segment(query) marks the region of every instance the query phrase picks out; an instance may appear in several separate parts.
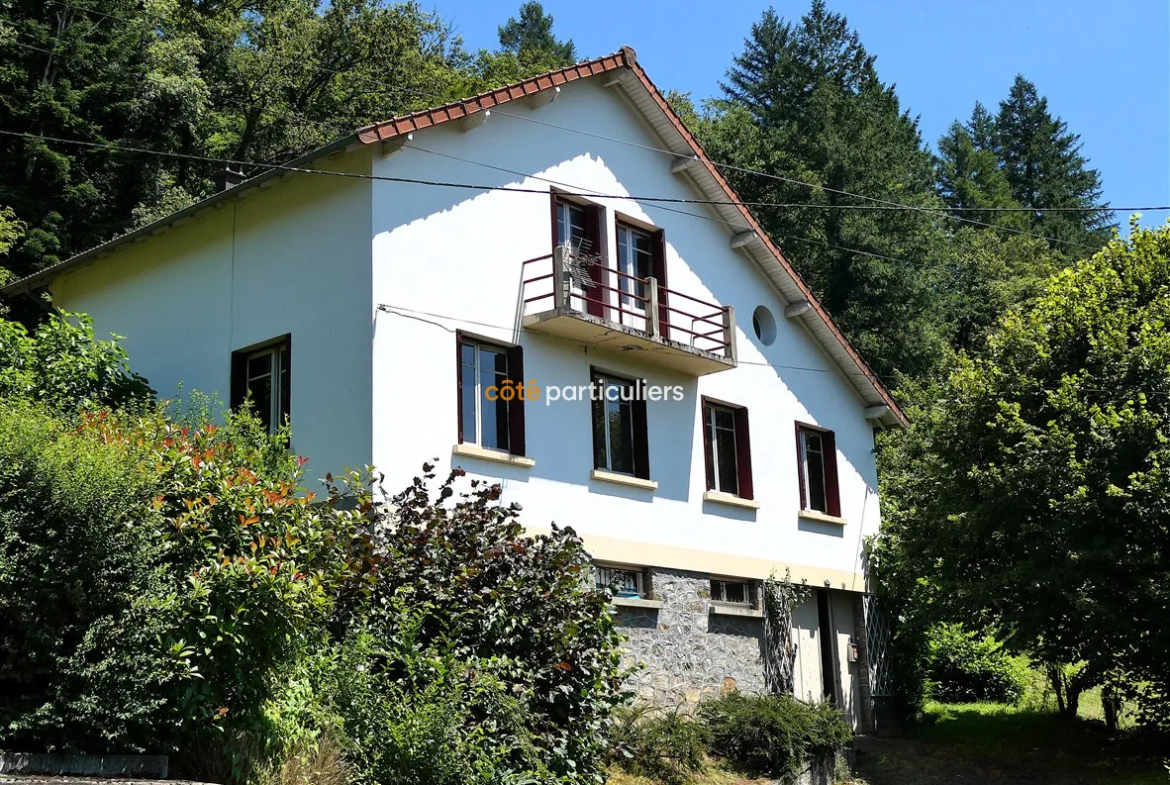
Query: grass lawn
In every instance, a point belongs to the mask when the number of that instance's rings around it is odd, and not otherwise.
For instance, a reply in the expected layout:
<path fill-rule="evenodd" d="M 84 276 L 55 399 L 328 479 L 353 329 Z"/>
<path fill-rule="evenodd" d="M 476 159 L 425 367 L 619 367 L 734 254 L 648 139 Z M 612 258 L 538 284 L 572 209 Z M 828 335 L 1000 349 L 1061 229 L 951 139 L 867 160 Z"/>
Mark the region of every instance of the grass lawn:
<path fill-rule="evenodd" d="M 1100 711 L 1099 698 L 1095 710 L 1091 699 L 1084 704 L 1079 720 L 1069 725 L 1048 706 L 1015 707 L 1001 704 L 927 704 L 927 725 L 913 738 L 859 738 L 857 763 L 858 785 L 934 785 L 944 783 L 997 783 L 1004 785 L 1170 785 L 1170 775 L 1163 764 L 1155 747 L 1124 732 L 1111 739 L 1092 713 Z"/>

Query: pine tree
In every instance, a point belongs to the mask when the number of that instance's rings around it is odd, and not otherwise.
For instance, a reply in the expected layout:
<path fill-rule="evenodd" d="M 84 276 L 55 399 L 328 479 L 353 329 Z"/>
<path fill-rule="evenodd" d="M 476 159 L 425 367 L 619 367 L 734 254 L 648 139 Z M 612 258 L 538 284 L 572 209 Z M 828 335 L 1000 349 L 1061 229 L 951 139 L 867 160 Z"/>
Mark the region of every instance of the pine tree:
<path fill-rule="evenodd" d="M 1098 208 L 1108 206 L 1100 200 L 1103 190 L 1099 171 L 1089 167 L 1087 159 L 1082 155 L 1079 135 L 1070 132 L 1066 122 L 1050 113 L 1046 97 L 1040 96 L 1033 82 L 1018 74 L 1007 99 L 1001 102 L 995 122 L 992 148 L 1000 160 L 1014 199 L 1023 206 L 1040 210 L 1044 208 Z M 1111 214 L 1103 209 L 1080 213 L 1038 212 L 1032 224 L 1045 235 L 1066 241 L 1096 247 L 1107 241 L 1112 227 Z M 1084 255 L 1085 249 L 1071 249 L 1076 255 Z"/>
<path fill-rule="evenodd" d="M 881 375 L 927 373 L 943 351 L 944 335 L 930 269 L 945 243 L 939 219 L 923 212 L 843 209 L 835 207 L 874 206 L 847 193 L 924 207 L 937 207 L 932 159 L 922 144 L 916 120 L 903 110 L 893 88 L 880 81 L 874 61 L 844 16 L 828 12 L 823 0 L 816 0 L 800 22 L 784 21 L 770 8 L 755 25 L 725 79 L 722 100 L 715 102 L 699 125 L 702 140 L 716 158 L 790 179 L 769 179 L 733 169 L 724 170 L 745 200 L 813 205 L 757 210 L 757 217 L 812 286 L 846 333 Z"/>
<path fill-rule="evenodd" d="M 540 2 L 532 0 L 524 3 L 519 10 L 519 18 L 510 18 L 498 31 L 501 50 L 517 57 L 522 64 L 529 65 L 539 63 L 545 71 L 576 63 L 575 45 L 571 39 L 562 41 L 555 37 L 552 30 L 554 18 L 545 12 Z"/>
<path fill-rule="evenodd" d="M 1030 220 L 1026 214 L 1015 212 L 982 212 L 975 208 L 1019 208 L 995 151 L 981 145 L 975 140 L 988 137 L 978 106 L 969 124 L 953 123 L 946 134 L 939 139 L 936 167 L 939 193 L 948 207 L 964 209 L 959 215 L 964 218 L 1023 231 L 1030 227 Z"/>

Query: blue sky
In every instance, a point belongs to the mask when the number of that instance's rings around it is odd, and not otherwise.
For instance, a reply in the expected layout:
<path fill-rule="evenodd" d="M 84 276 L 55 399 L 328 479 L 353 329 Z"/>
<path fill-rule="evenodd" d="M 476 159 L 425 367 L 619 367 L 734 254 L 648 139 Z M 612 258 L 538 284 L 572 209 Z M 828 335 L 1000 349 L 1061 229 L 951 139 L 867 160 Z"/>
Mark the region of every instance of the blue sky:
<path fill-rule="evenodd" d="M 1106 199 L 1115 206 L 1170 204 L 1170 4 L 1164 0 L 1089 2 L 1082 0 L 981 0 L 971 3 L 930 0 L 829 0 L 829 9 L 845 14 L 876 61 L 882 80 L 895 83 L 903 105 L 919 116 L 923 137 L 932 145 L 955 118 L 967 118 L 976 100 L 994 108 L 1006 94 L 1017 72 L 1026 75 L 1048 99 L 1050 108 L 1082 136 L 1083 152 L 1102 173 Z M 690 92 L 696 100 L 717 94 L 719 81 L 751 27 L 769 3 L 743 0 L 543 0 L 560 37 L 573 37 L 581 56 L 596 56 L 629 44 L 637 50 L 639 59 L 660 88 Z M 497 27 L 516 12 L 522 0 L 435 0 L 438 12 L 454 23 L 469 49 L 497 46 Z M 808 1 L 777 0 L 774 7 L 783 16 L 797 18 L 808 9 Z M 1143 224 L 1161 223 L 1170 213 L 1146 213 Z M 1124 227 L 1129 216 L 1117 214 Z"/>

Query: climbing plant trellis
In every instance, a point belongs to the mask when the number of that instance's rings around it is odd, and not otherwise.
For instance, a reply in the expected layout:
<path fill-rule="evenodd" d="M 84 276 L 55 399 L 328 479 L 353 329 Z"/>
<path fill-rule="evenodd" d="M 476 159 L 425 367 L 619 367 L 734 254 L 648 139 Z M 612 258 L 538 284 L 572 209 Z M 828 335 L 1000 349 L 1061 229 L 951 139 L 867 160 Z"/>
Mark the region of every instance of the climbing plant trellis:
<path fill-rule="evenodd" d="M 888 654 L 891 636 L 890 626 L 880 607 L 878 597 L 872 594 L 864 594 L 863 601 L 871 693 L 871 697 L 893 697 L 893 683 Z"/>

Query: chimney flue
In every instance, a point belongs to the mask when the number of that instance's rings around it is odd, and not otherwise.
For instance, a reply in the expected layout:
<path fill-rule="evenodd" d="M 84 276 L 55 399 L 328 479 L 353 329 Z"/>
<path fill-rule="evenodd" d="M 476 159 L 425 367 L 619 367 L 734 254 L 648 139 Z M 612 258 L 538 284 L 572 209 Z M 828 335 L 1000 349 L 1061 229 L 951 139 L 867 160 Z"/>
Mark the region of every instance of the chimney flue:
<path fill-rule="evenodd" d="M 230 166 L 218 171 L 215 176 L 215 183 L 217 192 L 225 191 L 240 184 L 246 179 L 244 173 L 232 169 Z"/>

